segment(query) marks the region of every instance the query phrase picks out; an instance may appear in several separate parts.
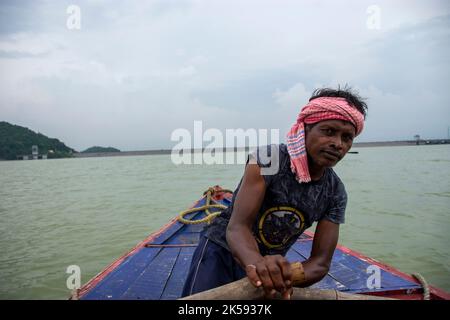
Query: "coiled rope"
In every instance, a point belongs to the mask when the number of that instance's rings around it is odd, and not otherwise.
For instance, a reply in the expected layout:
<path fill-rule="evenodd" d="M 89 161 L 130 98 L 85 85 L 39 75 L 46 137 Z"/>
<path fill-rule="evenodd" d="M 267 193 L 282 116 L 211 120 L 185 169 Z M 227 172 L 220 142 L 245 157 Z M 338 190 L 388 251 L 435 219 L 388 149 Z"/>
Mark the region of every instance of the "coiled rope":
<path fill-rule="evenodd" d="M 185 224 L 193 224 L 210 223 L 216 217 L 221 214 L 222 211 L 228 207 L 221 204 L 216 203 L 212 198 L 216 192 L 233 193 L 233 191 L 226 189 L 221 189 L 217 190 L 213 187 L 211 187 L 202 194 L 206 195 L 206 204 L 202 206 L 189 209 L 181 212 L 178 217 L 178 221 Z M 195 212 L 202 211 L 204 210 L 206 214 L 204 218 L 196 220 L 189 220 L 185 218 L 185 215 Z M 220 211 L 215 212 L 211 212 L 208 210 L 213 208 L 223 209 Z"/>
<path fill-rule="evenodd" d="M 411 275 L 420 282 L 421 286 L 422 284 L 423 290 L 424 300 L 430 300 L 430 289 L 428 284 L 424 277 L 420 274 L 419 273 L 415 273 Z"/>

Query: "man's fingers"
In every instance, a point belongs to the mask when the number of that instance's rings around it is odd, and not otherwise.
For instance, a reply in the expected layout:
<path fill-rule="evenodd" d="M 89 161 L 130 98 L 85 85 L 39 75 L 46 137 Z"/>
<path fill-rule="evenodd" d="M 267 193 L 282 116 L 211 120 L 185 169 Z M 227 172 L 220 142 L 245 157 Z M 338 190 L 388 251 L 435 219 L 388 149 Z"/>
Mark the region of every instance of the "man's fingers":
<path fill-rule="evenodd" d="M 293 294 L 293 289 L 291 288 L 286 290 L 282 293 L 282 298 L 286 300 L 290 300 L 291 298 L 292 292 Z"/>
<path fill-rule="evenodd" d="M 246 266 L 246 270 L 247 276 L 252 284 L 257 287 L 260 287 L 262 284 L 262 282 L 259 277 L 256 270 L 256 266 L 252 264 Z"/>
<path fill-rule="evenodd" d="M 269 272 L 265 264 L 265 263 L 255 265 L 257 266 L 256 270 L 264 288 L 267 294 L 271 295 L 270 294 L 270 293 L 274 288 L 274 286 Z"/>
<path fill-rule="evenodd" d="M 246 266 L 246 270 L 247 276 L 252 284 L 256 287 L 263 287 L 264 289 L 266 298 L 274 298 L 277 291 L 282 295 L 283 299 L 290 299 L 292 291 L 292 271 L 289 262 L 281 256 L 267 256 L 263 261 L 259 261 L 255 264 L 250 264 Z"/>
<path fill-rule="evenodd" d="M 274 288 L 281 293 L 285 291 L 286 288 L 281 270 L 277 263 L 274 260 L 274 262 L 270 264 L 268 268 L 269 270 L 271 279 L 273 283 Z"/>
<path fill-rule="evenodd" d="M 276 260 L 281 270 L 284 283 L 287 288 L 290 288 L 292 284 L 292 269 L 290 264 L 287 260 L 283 258 L 283 259 Z"/>
<path fill-rule="evenodd" d="M 268 299 L 274 299 L 277 291 L 274 289 L 270 289 L 272 290 L 265 290 L 265 298 Z"/>

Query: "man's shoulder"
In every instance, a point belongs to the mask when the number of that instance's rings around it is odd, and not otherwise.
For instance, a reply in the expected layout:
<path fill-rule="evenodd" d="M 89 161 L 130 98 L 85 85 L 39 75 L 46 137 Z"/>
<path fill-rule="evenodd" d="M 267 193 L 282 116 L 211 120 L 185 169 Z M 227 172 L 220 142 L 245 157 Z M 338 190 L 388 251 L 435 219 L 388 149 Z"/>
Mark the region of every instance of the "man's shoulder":
<path fill-rule="evenodd" d="M 270 155 L 274 152 L 277 151 L 284 154 L 288 154 L 287 145 L 283 143 L 279 143 L 281 144 L 271 144 L 259 146 L 253 151 L 264 152 L 262 151 L 267 152 L 268 155 Z"/>
<path fill-rule="evenodd" d="M 331 180 L 342 183 L 342 181 L 338 175 L 333 169 L 334 168 L 327 168 L 329 179 L 333 179 Z"/>
<path fill-rule="evenodd" d="M 279 143 L 281 144 L 278 144 L 278 146 L 280 150 L 280 152 L 282 152 L 286 154 L 288 154 L 288 152 L 287 145 L 283 143 Z"/>
<path fill-rule="evenodd" d="M 282 144 L 271 144 L 259 146 L 250 153 L 253 158 L 257 159 L 258 164 L 263 167 L 272 165 L 274 162 L 278 163 L 283 167 L 286 163 L 289 158 L 289 154 L 286 145 L 281 143 Z"/>
<path fill-rule="evenodd" d="M 336 172 L 331 168 L 329 168 L 327 169 L 328 173 L 328 179 L 327 179 L 333 189 L 337 191 L 337 192 L 341 192 L 346 193 L 345 186 L 343 182 Z"/>

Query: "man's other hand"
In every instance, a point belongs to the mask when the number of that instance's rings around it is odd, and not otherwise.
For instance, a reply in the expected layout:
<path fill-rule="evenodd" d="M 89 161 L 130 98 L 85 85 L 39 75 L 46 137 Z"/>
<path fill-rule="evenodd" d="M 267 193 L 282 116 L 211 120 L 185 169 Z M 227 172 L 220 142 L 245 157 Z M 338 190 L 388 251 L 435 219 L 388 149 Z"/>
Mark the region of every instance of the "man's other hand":
<path fill-rule="evenodd" d="M 265 292 L 265 297 L 269 299 L 273 299 L 277 291 L 282 295 L 283 299 L 290 299 L 292 292 L 292 272 L 290 263 L 281 255 L 268 255 L 257 261 L 253 264 L 248 264 L 246 267 L 246 273 L 251 283 L 256 287 L 260 287 L 262 286 Z"/>

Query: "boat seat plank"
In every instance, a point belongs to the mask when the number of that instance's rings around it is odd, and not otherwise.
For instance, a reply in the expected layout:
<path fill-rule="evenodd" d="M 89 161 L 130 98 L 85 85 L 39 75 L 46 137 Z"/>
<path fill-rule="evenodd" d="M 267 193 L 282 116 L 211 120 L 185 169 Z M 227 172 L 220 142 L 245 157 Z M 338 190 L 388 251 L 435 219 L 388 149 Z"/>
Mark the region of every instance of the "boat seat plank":
<path fill-rule="evenodd" d="M 205 225 L 206 224 L 190 224 L 188 225 L 184 225 L 184 227 L 182 230 L 183 234 L 185 232 L 194 233 L 198 233 L 202 231 Z M 203 212 L 199 212 L 199 216 L 203 216 Z M 180 229 L 179 233 L 181 231 Z"/>
<path fill-rule="evenodd" d="M 366 282 L 372 273 L 368 269 L 371 264 L 364 260 L 344 252 L 338 248 L 337 248 L 334 253 L 332 262 L 329 273 L 331 276 L 348 288 L 347 290 L 354 292 L 362 292 L 373 291 L 373 289 L 369 289 Z M 410 281 L 381 269 L 380 268 L 381 280 L 381 288 L 385 290 L 404 288 L 415 288 L 420 287 L 415 283 Z M 304 241 L 303 245 L 294 247 L 304 256 L 309 257 L 312 246 L 312 241 Z"/>
<path fill-rule="evenodd" d="M 129 287 L 129 285 L 158 254 L 161 250 L 161 248 L 144 248 L 133 255 L 127 258 L 115 269 L 110 273 L 95 287 L 88 292 L 83 298 L 87 300 L 96 299 L 120 299 L 123 294 Z"/>
<path fill-rule="evenodd" d="M 130 285 L 128 290 L 123 294 L 122 299 L 130 299 L 137 300 L 141 299 L 158 300 L 161 296 L 164 289 L 169 278 L 172 273 L 175 262 L 176 262 L 181 249 L 176 247 L 169 247 L 167 248 L 163 248 L 157 256 L 146 267 L 131 285 Z"/>
<path fill-rule="evenodd" d="M 360 275 L 361 281 L 353 285 L 351 289 L 352 292 L 373 292 L 378 290 L 373 288 L 369 288 L 369 286 L 374 284 L 368 278 L 375 273 L 369 268 L 372 264 L 362 259 L 345 253 L 340 250 L 336 252 L 336 263 L 348 266 L 351 266 L 352 272 Z M 380 268 L 380 289 L 377 291 L 393 290 L 404 289 L 421 288 L 418 284 Z"/>
<path fill-rule="evenodd" d="M 299 261 L 301 262 L 307 259 L 308 254 L 306 257 L 304 249 L 303 251 L 303 246 L 308 245 L 307 243 L 313 241 L 297 241 L 291 248 L 288 252 L 286 256 L 288 261 L 292 262 Z M 311 286 L 312 288 L 325 289 L 336 289 L 342 291 L 349 290 L 346 286 L 336 279 L 329 274 L 327 274 L 322 280 L 315 284 Z"/>
<path fill-rule="evenodd" d="M 199 240 L 199 236 L 200 232 L 189 232 L 185 233 L 184 231 L 180 232 L 173 237 L 167 240 L 164 244 L 169 244 L 173 245 L 180 244 L 198 244 Z"/>
<path fill-rule="evenodd" d="M 306 260 L 306 258 L 298 252 L 293 249 L 293 248 L 295 245 L 294 243 L 294 246 L 287 252 L 285 257 L 288 261 L 292 263 L 297 261 L 302 262 Z"/>
<path fill-rule="evenodd" d="M 162 295 L 161 298 L 163 300 L 172 300 L 177 299 L 181 297 L 182 291 L 190 266 L 195 247 L 183 247 L 181 250 L 172 272 L 168 280 Z"/>

